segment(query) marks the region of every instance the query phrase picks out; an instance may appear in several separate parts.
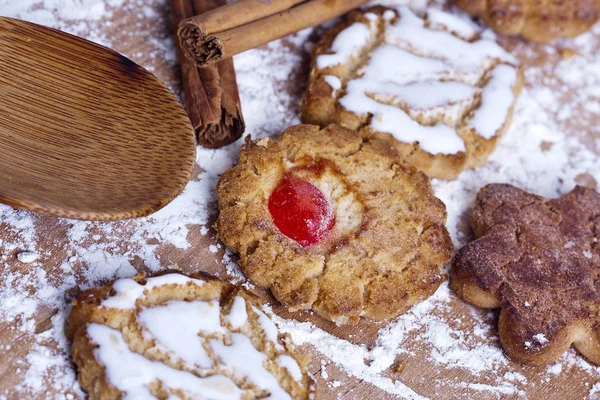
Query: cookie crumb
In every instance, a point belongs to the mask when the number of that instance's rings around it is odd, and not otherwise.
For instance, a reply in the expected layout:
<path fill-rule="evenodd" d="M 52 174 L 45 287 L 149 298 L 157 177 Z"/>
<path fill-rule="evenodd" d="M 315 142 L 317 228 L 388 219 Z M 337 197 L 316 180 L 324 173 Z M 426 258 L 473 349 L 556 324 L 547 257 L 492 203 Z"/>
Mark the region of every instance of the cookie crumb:
<path fill-rule="evenodd" d="M 404 360 L 400 360 L 402 361 L 398 361 L 392 368 L 392 372 L 396 374 L 401 374 L 405 369 L 406 368 L 406 364 Z"/>
<path fill-rule="evenodd" d="M 566 48 L 561 48 L 559 51 L 560 55 L 563 60 L 568 60 L 577 56 L 580 56 L 580 54 L 576 51 L 573 49 L 565 47 Z"/>
<path fill-rule="evenodd" d="M 25 263 L 31 263 L 36 261 L 40 256 L 38 253 L 30 251 L 25 251 L 18 254 L 17 253 L 17 258 L 20 262 Z"/>
<path fill-rule="evenodd" d="M 548 343 L 548 339 L 546 338 L 544 334 L 540 333 L 533 336 L 533 337 L 536 341 L 542 345 Z"/>
<path fill-rule="evenodd" d="M 258 146 L 263 147 L 267 147 L 269 143 L 270 139 L 268 138 L 263 138 L 258 140 L 254 143 Z"/>

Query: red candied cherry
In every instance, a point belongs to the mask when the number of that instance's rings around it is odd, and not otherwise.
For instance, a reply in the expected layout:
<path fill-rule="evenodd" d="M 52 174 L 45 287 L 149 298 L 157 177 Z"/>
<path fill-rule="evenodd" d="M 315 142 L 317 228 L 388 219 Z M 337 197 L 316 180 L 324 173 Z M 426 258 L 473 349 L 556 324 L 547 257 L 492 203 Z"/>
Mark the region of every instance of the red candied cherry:
<path fill-rule="evenodd" d="M 306 247 L 317 243 L 333 228 L 335 219 L 332 207 L 321 191 L 309 182 L 289 177 L 285 177 L 270 196 L 268 207 L 273 220 L 280 232 L 299 243 L 302 247 Z"/>

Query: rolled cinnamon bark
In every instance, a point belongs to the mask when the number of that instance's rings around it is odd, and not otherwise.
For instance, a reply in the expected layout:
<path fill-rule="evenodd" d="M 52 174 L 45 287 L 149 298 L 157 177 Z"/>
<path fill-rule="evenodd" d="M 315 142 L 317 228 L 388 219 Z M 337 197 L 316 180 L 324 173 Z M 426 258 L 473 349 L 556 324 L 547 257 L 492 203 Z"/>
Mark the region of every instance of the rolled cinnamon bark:
<path fill-rule="evenodd" d="M 245 129 L 234 67 L 232 59 L 228 59 L 206 68 L 199 68 L 185 57 L 178 45 L 178 50 L 186 108 L 195 131 L 198 143 L 204 147 L 217 148 L 232 143 L 241 137 Z M 180 21 L 192 16 L 206 12 L 224 5 L 227 0 L 170 0 L 173 26 L 177 27 Z"/>
<path fill-rule="evenodd" d="M 307 0 L 239 0 L 198 15 L 194 16 L 186 20 L 195 24 L 208 33 L 213 33 L 220 32 L 244 25 L 286 10 L 298 4 L 307 2 Z"/>
<path fill-rule="evenodd" d="M 189 18 L 181 22 L 178 32 L 181 47 L 185 56 L 199 67 L 205 67 L 242 52 L 259 46 L 309 27 L 316 26 L 366 3 L 369 0 L 311 0 L 307 1 L 293 0 L 275 0 L 270 3 L 265 3 L 260 0 L 239 0 L 239 1 L 213 11 L 209 16 L 200 16 Z M 236 15 L 231 15 L 234 9 Z"/>

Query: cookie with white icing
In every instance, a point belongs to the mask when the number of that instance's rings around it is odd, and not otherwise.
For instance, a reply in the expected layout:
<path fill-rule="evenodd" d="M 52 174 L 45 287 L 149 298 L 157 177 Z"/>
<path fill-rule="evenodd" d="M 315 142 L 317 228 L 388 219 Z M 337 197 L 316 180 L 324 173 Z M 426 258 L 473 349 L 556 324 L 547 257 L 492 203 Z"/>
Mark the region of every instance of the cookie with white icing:
<path fill-rule="evenodd" d="M 314 383 L 307 371 L 307 358 L 297 354 L 288 336 L 280 334 L 272 321 L 254 305 L 253 296 L 222 281 L 203 278 L 191 278 L 178 273 L 170 273 L 149 278 L 142 274 L 129 278 L 116 280 L 108 286 L 84 291 L 74 302 L 67 328 L 67 335 L 72 342 L 72 358 L 78 369 L 78 380 L 91 399 L 196 399 L 210 400 L 271 398 L 276 399 L 308 399 L 314 397 Z"/>
<path fill-rule="evenodd" d="M 394 9 L 377 7 L 361 12 L 355 11 L 329 31 L 315 47 L 309 85 L 302 103 L 302 117 L 304 122 L 324 126 L 334 123 L 357 130 L 365 137 L 387 138 L 405 159 L 433 178 L 454 179 L 464 170 L 484 163 L 509 125 L 514 105 L 522 86 L 523 77 L 518 61 L 495 42 L 479 38 L 479 31 L 470 21 L 437 9 L 429 9 L 424 17 L 419 16 L 404 5 Z"/>
<path fill-rule="evenodd" d="M 362 137 L 355 131 L 331 125 L 322 130 L 316 125 L 300 125 L 286 129 L 279 140 L 262 139 L 254 142 L 248 140 L 241 151 L 239 165 L 224 172 L 217 186 L 218 203 L 220 212 L 217 223 L 219 238 L 232 250 L 240 255 L 239 263 L 246 276 L 254 283 L 271 290 L 274 296 L 291 310 L 312 309 L 322 316 L 339 324 L 358 321 L 362 317 L 374 320 L 383 320 L 395 317 L 434 292 L 445 278 L 440 267 L 450 259 L 453 246 L 445 226 L 446 212 L 444 204 L 434 195 L 428 178 L 414 167 L 401 161 L 397 152 L 386 140 Z"/>

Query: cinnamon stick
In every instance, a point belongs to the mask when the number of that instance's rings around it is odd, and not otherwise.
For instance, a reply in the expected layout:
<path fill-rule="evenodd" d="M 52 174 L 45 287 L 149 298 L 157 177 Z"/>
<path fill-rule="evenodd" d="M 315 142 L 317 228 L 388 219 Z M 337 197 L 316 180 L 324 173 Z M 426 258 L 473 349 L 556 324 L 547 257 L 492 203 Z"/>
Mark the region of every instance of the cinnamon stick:
<path fill-rule="evenodd" d="M 189 19 L 194 21 L 196 25 L 201 26 L 204 31 L 208 33 L 213 33 L 220 32 L 244 25 L 286 10 L 298 4 L 307 2 L 307 0 L 239 0 L 196 16 Z"/>
<path fill-rule="evenodd" d="M 242 52 L 254 48 L 296 32 L 303 29 L 321 24 L 368 2 L 368 0 L 276 0 L 265 2 L 261 0 L 238 0 L 237 2 L 213 11 L 209 15 L 192 17 L 181 22 L 177 32 L 184 55 L 196 65 L 200 67 L 208 66 Z"/>
<path fill-rule="evenodd" d="M 243 119 L 233 59 L 227 59 L 205 68 L 199 68 L 183 55 L 182 49 L 178 45 L 178 54 L 180 63 L 186 109 L 195 131 L 198 143 L 204 147 L 215 148 L 222 147 L 235 141 L 241 137 L 245 129 L 245 124 Z M 173 26 L 176 28 L 181 21 L 192 16 L 204 13 L 224 5 L 227 0 L 170 0 Z"/>

